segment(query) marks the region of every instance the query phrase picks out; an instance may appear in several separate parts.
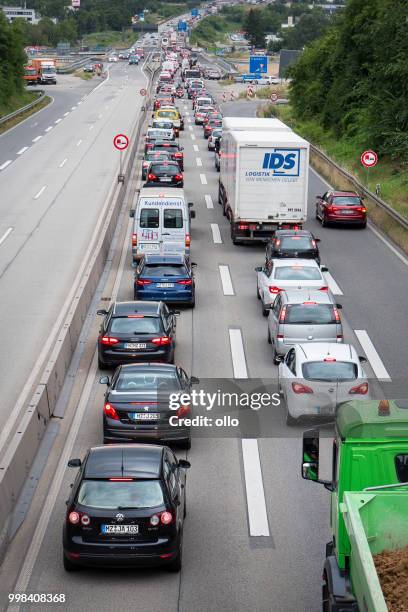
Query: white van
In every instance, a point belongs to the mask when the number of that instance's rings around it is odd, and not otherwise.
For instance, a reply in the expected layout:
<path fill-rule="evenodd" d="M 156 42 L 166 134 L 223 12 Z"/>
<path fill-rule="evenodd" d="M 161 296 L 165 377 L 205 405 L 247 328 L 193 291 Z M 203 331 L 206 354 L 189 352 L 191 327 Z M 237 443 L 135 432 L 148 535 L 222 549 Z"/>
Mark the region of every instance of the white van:
<path fill-rule="evenodd" d="M 146 253 L 164 253 L 182 253 L 189 254 L 191 237 L 190 228 L 190 220 L 195 217 L 195 212 L 189 209 L 194 205 L 186 202 L 183 189 L 177 188 L 145 187 L 140 190 L 139 197 L 135 209 L 131 209 L 130 216 L 134 218 L 134 225 L 132 235 L 132 255 L 133 261 L 137 261 Z"/>

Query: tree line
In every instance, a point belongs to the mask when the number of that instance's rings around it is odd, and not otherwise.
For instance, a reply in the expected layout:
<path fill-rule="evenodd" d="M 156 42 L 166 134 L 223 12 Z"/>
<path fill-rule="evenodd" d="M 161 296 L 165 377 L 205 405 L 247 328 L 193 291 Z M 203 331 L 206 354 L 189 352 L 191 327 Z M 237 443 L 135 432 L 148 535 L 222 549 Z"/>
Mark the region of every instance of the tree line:
<path fill-rule="evenodd" d="M 397 0 L 349 0 L 345 8 L 325 34 L 307 47 L 291 70 L 292 83 L 290 89 L 292 105 L 298 117 L 305 120 L 311 119 L 316 120 L 326 129 L 331 129 L 339 137 L 344 136 L 355 139 L 370 148 L 405 163 L 408 161 L 408 3 Z"/>
<path fill-rule="evenodd" d="M 0 107 L 5 106 L 14 98 L 20 95 L 24 89 L 24 83 L 22 77 L 24 73 L 24 66 L 26 59 L 23 49 L 23 39 L 18 23 L 9 24 L 3 12 L 0 10 Z"/>

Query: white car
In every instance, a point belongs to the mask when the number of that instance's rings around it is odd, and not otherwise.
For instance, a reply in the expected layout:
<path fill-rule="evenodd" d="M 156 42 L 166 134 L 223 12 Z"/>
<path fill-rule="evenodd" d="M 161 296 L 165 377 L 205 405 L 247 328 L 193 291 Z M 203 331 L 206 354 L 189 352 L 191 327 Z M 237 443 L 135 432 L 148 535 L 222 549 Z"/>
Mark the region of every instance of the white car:
<path fill-rule="evenodd" d="M 334 417 L 338 403 L 354 399 L 370 399 L 368 378 L 361 364 L 367 361 L 365 357 L 359 357 L 354 347 L 349 344 L 325 343 L 304 343 L 297 344 L 287 352 L 278 369 L 278 380 L 280 393 L 286 407 L 286 423 L 293 426 L 301 417 L 318 418 L 329 418 Z"/>
<path fill-rule="evenodd" d="M 219 128 L 215 128 L 212 132 L 208 138 L 207 142 L 208 144 L 208 150 L 215 150 L 215 142 L 217 138 L 221 138 L 222 136 L 222 129 L 221 127 Z"/>
<path fill-rule="evenodd" d="M 112 63 L 113 62 L 118 62 L 118 57 L 113 55 L 108 57 L 108 62 Z"/>
<path fill-rule="evenodd" d="M 318 265 L 315 260 L 288 258 L 272 259 L 267 262 L 263 266 L 255 268 L 257 275 L 257 296 L 261 301 L 263 315 L 267 316 L 269 310 L 272 306 L 277 295 L 283 290 L 309 289 L 319 289 L 323 291 L 329 291 L 327 283 L 322 273 L 328 271 L 326 267 Z"/>

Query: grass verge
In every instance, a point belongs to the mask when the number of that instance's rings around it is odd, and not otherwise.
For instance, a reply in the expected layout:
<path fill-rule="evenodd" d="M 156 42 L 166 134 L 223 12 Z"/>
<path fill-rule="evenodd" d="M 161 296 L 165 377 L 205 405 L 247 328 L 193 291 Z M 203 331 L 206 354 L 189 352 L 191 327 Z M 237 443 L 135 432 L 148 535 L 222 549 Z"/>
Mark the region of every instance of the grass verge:
<path fill-rule="evenodd" d="M 19 115 L 0 125 L 0 134 L 5 132 L 19 123 L 28 117 L 34 114 L 40 110 L 45 107 L 51 102 L 51 98 L 49 96 L 45 96 L 44 99 L 32 108 Z M 16 110 L 33 101 L 33 97 L 28 101 L 30 102 L 26 102 L 13 109 Z M 12 112 L 14 111 L 9 111 L 8 113 L 4 113 L 3 116 Z"/>
<path fill-rule="evenodd" d="M 74 72 L 74 76 L 82 79 L 87 81 L 88 80 L 92 79 L 94 75 L 93 73 L 85 72 L 84 73 L 83 69 L 79 69 Z"/>

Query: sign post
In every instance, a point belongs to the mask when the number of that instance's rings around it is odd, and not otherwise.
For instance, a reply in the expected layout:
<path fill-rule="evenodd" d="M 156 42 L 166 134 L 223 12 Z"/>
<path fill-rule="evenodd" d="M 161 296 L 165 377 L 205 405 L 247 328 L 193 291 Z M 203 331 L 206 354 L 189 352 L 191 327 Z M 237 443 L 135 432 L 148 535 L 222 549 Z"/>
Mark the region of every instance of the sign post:
<path fill-rule="evenodd" d="M 369 187 L 369 168 L 373 167 L 377 164 L 378 160 L 378 156 L 376 152 L 371 150 L 367 150 L 362 153 L 360 160 L 362 164 L 366 169 L 366 179 L 367 187 Z"/>
<path fill-rule="evenodd" d="M 120 167 L 117 181 L 124 183 L 125 179 L 125 175 L 123 174 L 122 167 L 122 153 L 129 145 L 129 141 L 128 137 L 124 134 L 118 134 L 114 137 L 113 142 L 115 148 L 119 150 L 120 154 Z"/>

